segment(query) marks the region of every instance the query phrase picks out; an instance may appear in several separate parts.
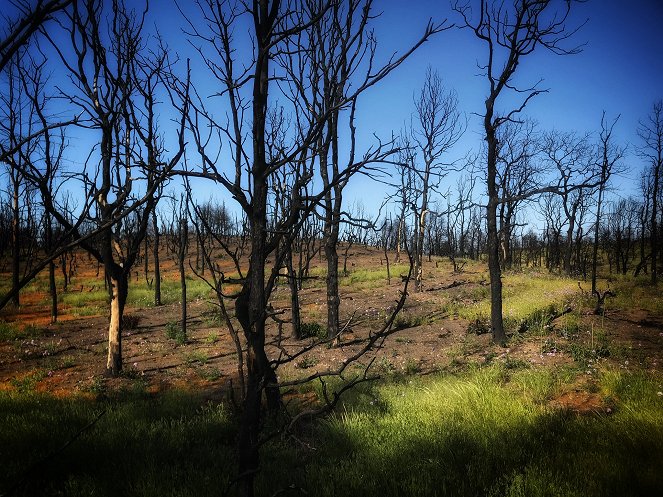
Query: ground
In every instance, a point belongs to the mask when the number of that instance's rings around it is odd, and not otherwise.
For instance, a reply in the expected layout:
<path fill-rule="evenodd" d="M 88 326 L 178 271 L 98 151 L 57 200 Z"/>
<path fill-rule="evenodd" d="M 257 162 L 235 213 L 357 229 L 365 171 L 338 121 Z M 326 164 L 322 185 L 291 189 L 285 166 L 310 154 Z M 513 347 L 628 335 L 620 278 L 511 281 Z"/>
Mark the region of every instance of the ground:
<path fill-rule="evenodd" d="M 498 360 L 514 367 L 540 368 L 566 366 L 586 369 L 583 376 L 550 403 L 577 412 L 609 411 L 612 407 L 592 391 L 592 374 L 603 365 L 663 373 L 663 316 L 653 295 L 654 305 L 622 307 L 608 300 L 604 315 L 594 316 L 592 302 L 583 289 L 586 284 L 532 270 L 505 274 L 505 316 L 512 333 L 507 348 L 493 345 L 487 332 L 487 272 L 483 263 L 469 263 L 463 271 L 455 274 L 447 261 L 435 257 L 424 265 L 424 292 L 410 292 L 405 307 L 395 322 L 401 329 L 349 368 L 348 377 L 360 373 L 371 363 L 371 372 L 384 376 L 450 371 Z M 101 397 L 113 391 L 138 388 L 155 394 L 170 389 L 192 389 L 214 399 L 227 397 L 238 380 L 235 347 L 217 313 L 210 293 L 191 277 L 190 284 L 197 288 L 188 304 L 189 316 L 186 340 L 174 337 L 181 309 L 175 298 L 161 307 L 147 306 L 148 299 L 132 299 L 125 313 L 124 350 L 124 375 L 115 379 L 105 378 L 107 318 L 103 304 L 82 306 L 87 294 L 103 293 L 103 284 L 95 283 L 96 269 L 87 264 L 88 269 L 79 269 L 64 297 L 58 322 L 51 325 L 44 286 L 34 285 L 21 295 L 21 307 L 3 309 L 4 335 L 0 345 L 0 390 L 32 389 L 62 396 L 77 394 Z M 387 281 L 383 252 L 360 246 L 349 251 L 350 271 L 341 281 L 341 315 L 345 328 L 339 344 L 318 346 L 278 370 L 280 381 L 288 381 L 340 367 L 343 361 L 361 348 L 369 333 L 379 330 L 396 303 L 403 286 L 401 275 L 408 269 L 401 263 L 391 267 L 391 282 Z M 310 273 L 321 277 L 308 281 L 301 293 L 302 318 L 305 323 L 323 325 L 326 317 L 323 262 L 316 258 Z M 291 340 L 287 321 L 282 326 L 281 350 L 276 347 L 280 328 L 270 320 L 268 353 L 275 359 L 281 351 L 292 354 L 319 339 Z M 289 318 L 289 292 L 285 283 L 277 288 L 271 303 L 280 320 Z M 137 272 L 131 286 L 149 293 L 145 278 Z M 177 280 L 172 260 L 164 262 L 165 280 Z M 571 306 L 572 312 L 552 319 L 554 313 Z"/>

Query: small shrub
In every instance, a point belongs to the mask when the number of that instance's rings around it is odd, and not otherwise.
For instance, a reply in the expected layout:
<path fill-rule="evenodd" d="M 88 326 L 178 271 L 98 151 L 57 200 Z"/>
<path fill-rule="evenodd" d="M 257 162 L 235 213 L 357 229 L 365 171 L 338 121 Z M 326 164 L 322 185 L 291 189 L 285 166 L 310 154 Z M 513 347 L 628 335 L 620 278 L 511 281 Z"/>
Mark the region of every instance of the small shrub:
<path fill-rule="evenodd" d="M 399 313 L 396 317 L 393 323 L 393 327 L 397 330 L 407 329 L 415 327 L 420 326 L 426 323 L 426 318 L 423 316 L 415 316 L 403 313 Z"/>
<path fill-rule="evenodd" d="M 477 318 L 468 325 L 468 333 L 470 333 L 478 335 L 485 334 L 490 332 L 490 326 L 487 321 L 481 318 Z"/>
<path fill-rule="evenodd" d="M 214 344 L 218 342 L 219 341 L 219 337 L 218 333 L 211 331 L 205 339 L 206 342 L 212 344 Z"/>
<path fill-rule="evenodd" d="M 18 328 L 14 323 L 0 322 L 0 341 L 9 341 L 14 340 L 20 336 L 20 332 Z"/>
<path fill-rule="evenodd" d="M 588 345 L 577 343 L 572 343 L 569 347 L 569 351 L 575 362 L 583 363 L 589 360 L 596 360 L 600 358 L 604 358 L 610 355 L 609 347 L 603 343 L 597 343 L 594 348 Z"/>
<path fill-rule="evenodd" d="M 184 345 L 187 340 L 186 334 L 178 322 L 172 321 L 166 324 L 166 335 L 168 339 L 175 340 L 178 345 Z"/>
<path fill-rule="evenodd" d="M 210 382 L 215 381 L 221 378 L 222 374 L 218 368 L 199 368 L 198 373 L 200 378 Z"/>
<path fill-rule="evenodd" d="M 403 367 L 405 374 L 409 375 L 413 375 L 419 373 L 421 368 L 420 367 L 419 362 L 412 358 L 408 358 L 405 363 Z"/>
<path fill-rule="evenodd" d="M 540 350 L 542 354 L 555 354 L 559 352 L 559 348 L 557 343 L 554 338 L 548 337 L 542 344 Z"/>
<path fill-rule="evenodd" d="M 202 365 L 204 365 L 209 361 L 209 357 L 207 353 L 203 351 L 194 351 L 189 354 L 186 359 L 187 363 L 191 365 L 196 362 Z"/>
<path fill-rule="evenodd" d="M 81 388 L 82 391 L 88 392 L 97 395 L 104 395 L 107 390 L 106 379 L 100 376 L 96 376 L 98 377 L 94 377 L 90 383 Z"/>
<path fill-rule="evenodd" d="M 377 364 L 377 370 L 382 373 L 390 375 L 395 373 L 396 369 L 392 362 L 390 361 L 385 357 L 383 357 Z"/>
<path fill-rule="evenodd" d="M 42 370 L 38 370 L 30 373 L 21 378 L 13 378 L 9 383 L 20 392 L 24 393 L 34 391 L 37 384 L 47 376 L 46 372 Z"/>
<path fill-rule="evenodd" d="M 140 316 L 132 314 L 124 314 L 122 320 L 122 326 L 124 330 L 135 330 L 140 322 Z"/>
<path fill-rule="evenodd" d="M 308 323 L 302 322 L 300 327 L 301 337 L 303 338 L 307 338 L 311 337 L 323 339 L 326 338 L 327 333 L 325 332 L 327 331 L 323 326 L 316 322 L 312 322 Z"/>
<path fill-rule="evenodd" d="M 297 363 L 297 367 L 301 369 L 307 369 L 316 366 L 319 362 L 318 358 L 314 356 L 307 356 Z"/>
<path fill-rule="evenodd" d="M 513 370 L 522 369 L 526 369 L 530 367 L 530 364 L 525 361 L 521 359 L 513 358 L 507 355 L 505 359 L 504 366 L 507 369 Z"/>

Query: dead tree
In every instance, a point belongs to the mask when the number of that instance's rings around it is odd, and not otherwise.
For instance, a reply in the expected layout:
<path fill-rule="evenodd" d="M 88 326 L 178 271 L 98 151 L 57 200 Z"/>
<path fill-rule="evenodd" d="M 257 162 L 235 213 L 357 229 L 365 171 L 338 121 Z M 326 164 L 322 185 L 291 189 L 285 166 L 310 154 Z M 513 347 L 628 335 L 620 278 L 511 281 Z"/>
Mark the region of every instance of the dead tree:
<path fill-rule="evenodd" d="M 567 48 L 563 45 L 578 29 L 569 29 L 566 24 L 574 2 L 568 1 L 557 11 L 557 3 L 550 0 L 527 0 L 501 1 L 481 0 L 476 11 L 470 3 L 455 3 L 453 8 L 460 16 L 462 26 L 471 30 L 487 49 L 486 63 L 480 66 L 488 82 L 488 94 L 485 100 L 485 110 L 483 114 L 484 138 L 487 146 L 486 175 L 488 202 L 486 208 L 488 261 L 491 292 L 491 325 L 493 340 L 499 343 L 506 343 L 502 312 L 502 287 L 499 251 L 498 220 L 497 212 L 500 201 L 498 182 L 498 132 L 501 126 L 508 122 L 517 120 L 531 99 L 546 91 L 535 84 L 529 87 L 515 86 L 514 77 L 518 68 L 538 46 L 555 54 L 572 54 L 580 52 L 578 47 Z M 499 110 L 500 97 L 508 93 L 515 94 L 519 101 L 511 110 Z"/>
<path fill-rule="evenodd" d="M 73 0 L 55 0 L 31 2 L 26 0 L 18 0 L 13 2 L 13 7 L 17 8 L 19 12 L 17 18 L 11 22 L 4 39 L 0 40 L 0 71 L 2 71 L 16 53 L 29 42 L 30 38 L 38 31 L 43 28 L 45 23 L 50 20 L 59 12 L 65 9 Z"/>
<path fill-rule="evenodd" d="M 416 152 L 413 168 L 415 195 L 415 199 L 411 204 L 414 216 L 415 233 L 414 252 L 415 275 L 414 280 L 415 291 L 422 291 L 424 240 L 426 229 L 426 221 L 430 208 L 430 196 L 439 186 L 443 178 L 454 165 L 449 162 L 444 162 L 443 158 L 461 137 L 464 132 L 466 125 L 458 109 L 458 99 L 456 93 L 444 88 L 441 77 L 429 67 L 427 71 L 423 87 L 415 100 L 415 115 L 410 130 L 410 136 Z"/>
<path fill-rule="evenodd" d="M 500 260 L 503 268 L 510 269 L 513 264 L 513 252 L 512 245 L 518 225 L 517 216 L 522 204 L 532 197 L 528 193 L 541 184 L 542 167 L 538 157 L 540 149 L 539 139 L 534 122 L 529 120 L 514 122 L 507 122 L 499 128 L 497 136 L 498 147 L 497 154 L 497 172 L 496 183 L 501 201 L 498 207 L 498 237 L 501 255 Z"/>
<path fill-rule="evenodd" d="M 596 180 L 597 172 L 593 159 L 588 135 L 578 136 L 574 133 L 565 133 L 553 131 L 545 134 L 543 138 L 542 152 L 545 159 L 551 163 L 553 169 L 558 171 L 561 182 L 560 197 L 567 225 L 562 267 L 564 273 L 571 274 L 573 269 L 578 269 L 578 260 L 573 264 L 574 249 L 579 242 L 575 235 L 582 235 L 582 220 L 583 208 L 592 192 L 591 186 L 572 188 L 575 184 L 582 184 L 589 185 Z"/>
<path fill-rule="evenodd" d="M 617 172 L 618 164 L 625 153 L 625 149 L 618 146 L 614 143 L 613 131 L 619 117 L 616 118 L 609 124 L 604 111 L 601 120 L 601 129 L 597 146 L 596 155 L 596 162 L 600 172 L 599 182 L 597 191 L 596 212 L 594 226 L 594 237 L 592 255 L 591 290 L 592 294 L 597 294 L 597 288 L 596 284 L 597 278 L 599 240 L 599 234 L 601 226 L 602 210 L 605 192 L 612 174 Z"/>
<path fill-rule="evenodd" d="M 653 106 L 652 110 L 645 120 L 639 123 L 638 134 L 642 142 L 639 152 L 642 158 L 648 162 L 651 169 L 652 187 L 651 197 L 652 201 L 651 208 L 650 244 L 651 256 L 651 281 L 655 286 L 658 281 L 657 267 L 659 252 L 659 239 L 658 218 L 660 209 L 658 203 L 661 177 L 663 173 L 663 101 L 659 100 Z"/>
<path fill-rule="evenodd" d="M 334 187 L 390 151 L 380 147 L 351 161 L 336 174 L 331 172 L 327 187 L 314 193 L 306 189 L 313 176 L 313 161 L 321 156 L 317 147 L 321 136 L 333 137 L 337 125 L 334 119 L 342 108 L 355 108 L 353 103 L 360 94 L 377 83 L 404 61 L 412 51 L 440 28 L 431 24 L 413 48 L 382 67 L 375 67 L 349 91 L 332 88 L 334 99 L 322 101 L 318 85 L 311 84 L 315 52 L 308 49 L 318 30 L 328 28 L 330 17 L 346 10 L 356 2 L 307 2 L 301 10 L 295 12 L 279 0 L 257 0 L 250 4 L 242 2 L 221 4 L 210 0 L 199 2 L 203 22 L 189 20 L 189 32 L 199 53 L 219 85 L 215 95 L 222 97 L 227 104 L 228 116 L 216 116 L 198 100 L 189 116 L 189 127 L 202 165 L 197 171 L 180 171 L 184 175 L 204 177 L 225 187 L 246 215 L 250 244 L 248 266 L 239 294 L 235 300 L 235 314 L 246 343 L 246 392 L 243 404 L 238 445 L 239 471 L 238 486 L 240 495 L 253 495 L 253 482 L 259 467 L 260 434 L 263 415 L 263 395 L 268 409 L 274 411 L 280 407 L 280 393 L 275 368 L 277 364 L 268 357 L 265 347 L 266 320 L 270 317 L 268 302 L 284 262 L 273 255 L 285 238 L 294 238 L 306 218 Z M 287 147 L 268 157 L 266 146 L 269 108 L 278 92 L 291 108 L 294 124 L 289 131 Z M 279 223 L 270 227 L 268 216 L 269 179 L 280 169 L 298 163 L 292 178 L 292 195 L 288 212 Z M 236 50 L 243 29 L 236 29 L 240 24 L 251 28 L 250 40 L 253 50 Z M 230 144 L 229 163 L 217 160 L 219 140 Z M 334 47 L 351 57 L 362 34 L 351 39 L 351 45 Z M 340 24 L 350 29 L 356 25 L 352 19 L 340 17 Z M 336 75 L 329 74 L 328 78 L 338 82 Z M 242 62 L 236 58 L 247 56 Z"/>
<path fill-rule="evenodd" d="M 157 88 L 161 88 L 167 99 L 169 94 L 164 79 L 169 63 L 164 50 L 148 50 L 142 38 L 143 15 L 139 15 L 115 1 L 107 13 L 101 1 L 91 1 L 83 4 L 74 1 L 63 14 L 63 20 L 59 25 L 65 36 L 61 37 L 49 32 L 43 33 L 69 75 L 70 86 L 58 87 L 59 98 L 64 98 L 85 117 L 85 127 L 98 133 L 99 141 L 90 153 L 83 170 L 69 176 L 81 181 L 85 202 L 78 218 L 72 223 L 45 181 L 43 172 L 33 167 L 29 168 L 31 180 L 39 190 L 45 208 L 73 240 L 104 266 L 112 294 L 109 327 L 107 372 L 116 376 L 122 368 L 122 316 L 128 290 L 128 277 L 139 252 L 150 215 L 158 200 L 157 190 L 182 155 L 184 148 L 184 118 L 180 119 L 176 142 L 180 147 L 168 161 L 161 140 L 156 131 Z M 122 219 L 133 212 L 138 220 L 131 237 L 120 236 Z M 171 105 L 182 117 L 186 112 L 186 103 L 170 98 Z M 142 181 L 144 194 L 136 195 L 136 185 Z M 61 39 L 71 40 L 71 47 L 62 46 Z M 84 226 L 94 226 L 86 234 Z"/>

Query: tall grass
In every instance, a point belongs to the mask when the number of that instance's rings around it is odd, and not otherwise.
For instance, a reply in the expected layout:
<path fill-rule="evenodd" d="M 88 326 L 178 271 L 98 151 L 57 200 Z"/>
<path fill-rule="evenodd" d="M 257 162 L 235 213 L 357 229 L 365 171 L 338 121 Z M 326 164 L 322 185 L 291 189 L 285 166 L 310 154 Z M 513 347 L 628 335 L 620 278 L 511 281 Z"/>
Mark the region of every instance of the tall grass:
<path fill-rule="evenodd" d="M 572 370 L 510 370 L 496 364 L 457 375 L 401 380 L 356 389 L 337 413 L 325 420 L 308 425 L 295 439 L 276 437 L 262 447 L 262 468 L 257 479 L 257 495 L 272 495 L 282 489 L 301 489 L 309 495 L 336 496 L 361 494 L 367 496 L 415 495 L 462 496 L 489 495 L 629 496 L 661 494 L 663 479 L 659 471 L 663 460 L 663 406 L 660 376 L 613 370 L 600 375 L 596 391 L 612 405 L 612 413 L 578 415 L 552 407 L 550 400 L 567 389 L 575 374 Z M 236 428 L 233 415 L 221 406 L 208 404 L 196 397 L 173 393 L 154 398 L 131 393 L 123 398 L 99 403 L 81 399 L 58 400 L 33 394 L 0 394 L 0 453 L 4 466 L 0 476 L 0 492 L 5 491 L 28 466 L 60 446 L 105 408 L 107 413 L 79 439 L 32 474 L 22 491 L 27 495 L 121 495 L 160 496 L 221 494 L 237 471 L 233 456 Z"/>
<path fill-rule="evenodd" d="M 508 273 L 503 276 L 503 313 L 505 321 L 517 322 L 528 319 L 538 312 L 551 307 L 562 307 L 578 295 L 577 281 L 572 279 L 543 273 L 534 274 L 526 273 Z M 460 287 L 455 300 L 448 304 L 451 311 L 460 317 L 470 320 L 483 319 L 490 315 L 490 297 L 488 285 L 466 290 Z M 468 304 L 468 300 L 472 302 Z"/>

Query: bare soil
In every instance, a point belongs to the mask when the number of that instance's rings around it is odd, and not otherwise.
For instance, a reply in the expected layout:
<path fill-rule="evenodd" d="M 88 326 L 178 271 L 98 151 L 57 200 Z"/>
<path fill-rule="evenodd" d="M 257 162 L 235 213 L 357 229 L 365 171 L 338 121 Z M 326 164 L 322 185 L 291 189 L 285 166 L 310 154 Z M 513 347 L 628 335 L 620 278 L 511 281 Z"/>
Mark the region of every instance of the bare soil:
<path fill-rule="evenodd" d="M 18 309 L 4 309 L 2 319 L 24 326 L 32 325 L 33 332 L 28 336 L 0 343 L 0 389 L 16 389 L 33 379 L 35 390 L 65 396 L 77 394 L 97 396 L 124 389 L 139 388 L 154 394 L 170 389 L 194 390 L 209 398 L 223 398 L 237 382 L 237 365 L 235 347 L 224 325 L 218 322 L 211 299 L 190 302 L 187 342 L 181 345 L 166 336 L 166 325 L 179 321 L 180 304 L 143 308 L 126 308 L 133 326 L 124 331 L 123 351 L 125 373 L 118 379 L 104 377 L 106 356 L 107 316 L 76 317 L 70 309 L 62 308 L 58 324 L 50 324 L 47 295 L 35 292 L 21 294 L 22 306 Z M 547 337 L 528 336 L 511 342 L 508 349 L 491 344 L 489 333 L 477 334 L 472 323 L 441 311 L 440 299 L 452 293 L 462 300 L 486 282 L 481 273 L 453 273 L 449 264 L 432 261 L 424 268 L 426 292 L 409 294 L 403 315 L 425 318 L 391 336 L 347 370 L 358 374 L 373 360 L 372 371 L 381 374 L 427 374 L 438 371 L 455 371 L 470 362 L 481 363 L 498 360 L 536 368 L 578 364 L 569 351 L 569 339 L 556 333 L 554 321 L 550 336 L 555 338 L 556 348 L 545 347 Z M 393 309 L 402 289 L 401 279 L 396 273 L 391 280 L 341 287 L 341 317 L 347 325 L 338 344 L 332 347 L 322 345 L 278 369 L 280 380 L 289 380 L 339 368 L 344 361 L 362 347 L 369 333 L 377 331 L 384 324 L 386 315 Z M 580 309 L 584 329 L 604 329 L 613 349 L 620 352 L 587 363 L 589 384 L 593 369 L 606 362 L 621 368 L 640 368 L 663 373 L 663 319 L 644 310 L 608 311 L 604 317 L 594 316 L 589 309 Z M 591 392 L 591 384 L 572 385 L 552 403 L 562 408 L 582 413 L 610 410 L 598 394 Z M 281 325 L 281 348 L 275 346 L 279 341 L 279 324 L 270 321 L 268 338 L 270 358 L 283 357 L 312 344 L 316 339 L 292 340 L 288 322 Z M 326 315 L 324 281 L 301 291 L 302 321 L 324 324 Z M 353 269 L 377 267 L 384 263 L 380 251 L 360 247 L 349 254 Z M 277 317 L 286 320 L 289 316 L 289 291 L 284 283 L 275 293 L 272 303 L 273 309 L 284 312 Z M 583 344 L 592 344 L 593 336 L 581 336 L 573 338 Z M 86 291 L 76 287 L 74 278 L 73 291 Z M 173 271 L 172 265 L 165 265 L 166 271 Z"/>

